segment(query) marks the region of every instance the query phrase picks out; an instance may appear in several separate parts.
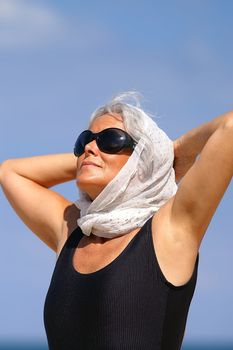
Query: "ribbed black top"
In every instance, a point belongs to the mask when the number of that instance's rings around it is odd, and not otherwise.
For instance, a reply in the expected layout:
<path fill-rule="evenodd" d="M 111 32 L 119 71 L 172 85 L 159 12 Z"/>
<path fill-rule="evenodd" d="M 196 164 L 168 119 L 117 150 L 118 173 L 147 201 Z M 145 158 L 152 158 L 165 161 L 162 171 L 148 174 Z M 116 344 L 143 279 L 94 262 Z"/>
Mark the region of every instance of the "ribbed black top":
<path fill-rule="evenodd" d="M 193 274 L 189 282 L 182 286 L 176 287 L 167 281 L 160 269 L 154 250 L 151 227 L 151 219 L 149 219 L 118 257 L 105 267 L 93 273 L 85 274 L 77 272 L 73 265 L 73 256 L 76 248 L 83 234 L 80 228 L 75 229 L 66 242 L 57 261 L 45 302 L 44 313 L 44 321 L 50 350 L 163 350 L 178 350 L 181 346 L 189 307 L 195 287 L 197 274 L 198 257 Z"/>

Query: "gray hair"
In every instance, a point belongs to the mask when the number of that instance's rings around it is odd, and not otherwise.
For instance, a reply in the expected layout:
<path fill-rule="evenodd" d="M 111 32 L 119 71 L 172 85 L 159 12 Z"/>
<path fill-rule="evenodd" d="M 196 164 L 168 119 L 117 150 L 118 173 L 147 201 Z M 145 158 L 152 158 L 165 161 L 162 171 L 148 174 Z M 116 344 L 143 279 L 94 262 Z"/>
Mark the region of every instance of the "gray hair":
<path fill-rule="evenodd" d="M 145 123 L 148 118 L 152 119 L 152 116 L 142 110 L 140 106 L 140 99 L 141 95 L 137 92 L 133 91 L 126 91 L 128 92 L 121 93 L 112 98 L 109 102 L 102 106 L 97 108 L 91 115 L 89 123 L 89 127 L 95 119 L 105 114 L 109 114 L 113 116 L 117 119 L 120 117 L 122 118 L 125 129 L 128 134 L 137 142 L 142 138 L 145 140 L 145 146 L 143 151 L 141 155 L 142 160 L 141 165 L 144 168 L 139 170 L 142 174 L 142 180 L 146 180 L 149 176 L 150 177 L 153 171 L 153 162 L 150 162 L 150 159 L 153 159 L 152 152 L 155 152 L 152 141 L 147 133 L 145 129 Z M 133 103 L 126 103 L 131 99 Z"/>

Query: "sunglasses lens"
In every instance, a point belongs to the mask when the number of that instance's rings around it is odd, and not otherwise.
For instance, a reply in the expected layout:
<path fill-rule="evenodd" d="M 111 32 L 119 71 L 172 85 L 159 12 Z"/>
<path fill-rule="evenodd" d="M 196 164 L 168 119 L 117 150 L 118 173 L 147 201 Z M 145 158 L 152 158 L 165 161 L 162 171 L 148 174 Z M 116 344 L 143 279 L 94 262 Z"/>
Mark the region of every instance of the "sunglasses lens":
<path fill-rule="evenodd" d="M 87 130 L 86 130 L 80 134 L 75 144 L 74 148 L 74 152 L 75 156 L 79 156 L 84 153 L 84 151 L 86 144 L 87 144 L 93 140 L 93 137 L 91 131 Z"/>
<path fill-rule="evenodd" d="M 118 130 L 111 128 L 113 129 L 107 129 L 102 132 L 97 140 L 97 144 L 100 149 L 104 152 L 109 153 L 116 153 L 120 151 L 125 145 L 126 136 L 124 132 L 125 131 Z"/>

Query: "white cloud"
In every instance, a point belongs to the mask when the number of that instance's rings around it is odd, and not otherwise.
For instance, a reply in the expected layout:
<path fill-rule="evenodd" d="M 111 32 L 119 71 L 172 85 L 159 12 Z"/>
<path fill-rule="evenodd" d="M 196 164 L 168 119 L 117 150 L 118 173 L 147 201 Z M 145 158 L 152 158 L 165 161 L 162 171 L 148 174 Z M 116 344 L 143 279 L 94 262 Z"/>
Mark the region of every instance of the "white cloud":
<path fill-rule="evenodd" d="M 45 48 L 57 45 L 76 47 L 78 50 L 92 49 L 96 47 L 101 47 L 102 44 L 106 45 L 110 35 L 109 30 L 106 30 L 103 24 L 92 20 L 84 19 L 80 16 L 70 19 L 59 13 L 55 10 L 35 1 L 27 0 L 0 0 L 0 49 L 4 49 Z"/>
<path fill-rule="evenodd" d="M 37 47 L 46 46 L 55 39 L 61 37 L 64 32 L 65 28 L 63 21 L 54 11 L 41 5 L 38 5 L 27 0 L 0 0 L 0 48 Z"/>

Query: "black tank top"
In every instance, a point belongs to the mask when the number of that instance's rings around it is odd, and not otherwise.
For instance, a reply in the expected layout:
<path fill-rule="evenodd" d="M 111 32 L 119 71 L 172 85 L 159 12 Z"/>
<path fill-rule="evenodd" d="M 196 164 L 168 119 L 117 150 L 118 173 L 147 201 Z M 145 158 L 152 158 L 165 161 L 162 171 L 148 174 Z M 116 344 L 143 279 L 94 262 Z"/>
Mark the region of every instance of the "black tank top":
<path fill-rule="evenodd" d="M 87 274 L 77 272 L 73 265 L 73 256 L 79 242 L 83 235 L 81 229 L 77 228 L 68 238 L 57 261 L 45 302 L 44 313 L 44 319 L 48 342 L 50 350 L 159 350 L 178 350 L 181 346 L 189 307 L 194 291 L 197 275 L 198 258 L 191 278 L 185 285 L 176 287 L 167 281 L 160 269 L 154 250 L 150 218 L 128 244 L 116 259 L 106 266 L 95 272 Z"/>

